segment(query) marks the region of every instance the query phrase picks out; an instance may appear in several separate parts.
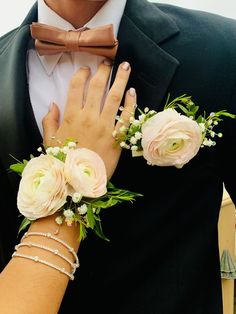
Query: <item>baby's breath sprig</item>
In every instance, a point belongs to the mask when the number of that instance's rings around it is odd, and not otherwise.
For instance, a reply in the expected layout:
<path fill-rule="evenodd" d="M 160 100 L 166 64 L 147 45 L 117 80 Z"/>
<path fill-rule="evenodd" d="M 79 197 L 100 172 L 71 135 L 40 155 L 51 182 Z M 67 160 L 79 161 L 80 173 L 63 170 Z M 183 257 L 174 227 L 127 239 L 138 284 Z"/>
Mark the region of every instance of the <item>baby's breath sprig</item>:
<path fill-rule="evenodd" d="M 147 107 L 145 107 L 143 111 L 139 108 L 137 108 L 139 114 L 137 118 L 133 117 L 130 117 L 130 124 L 128 128 L 123 125 L 120 128 L 118 132 L 113 132 L 113 136 L 118 144 L 123 148 L 129 149 L 133 152 L 132 153 L 133 156 L 137 156 L 142 155 L 142 147 L 141 143 L 142 137 L 142 126 L 146 121 L 157 113 L 155 110 L 151 110 Z M 116 119 L 122 123 L 123 122 L 119 120 L 119 117 Z"/>
<path fill-rule="evenodd" d="M 59 146 L 49 147 L 45 149 L 46 154 L 51 155 L 60 160 L 64 162 L 67 154 L 70 149 L 74 149 L 77 147 L 77 143 L 71 139 L 69 139 L 65 141 L 65 145 L 61 147 Z M 43 152 L 43 151 L 42 147 L 37 148 L 38 152 Z"/>

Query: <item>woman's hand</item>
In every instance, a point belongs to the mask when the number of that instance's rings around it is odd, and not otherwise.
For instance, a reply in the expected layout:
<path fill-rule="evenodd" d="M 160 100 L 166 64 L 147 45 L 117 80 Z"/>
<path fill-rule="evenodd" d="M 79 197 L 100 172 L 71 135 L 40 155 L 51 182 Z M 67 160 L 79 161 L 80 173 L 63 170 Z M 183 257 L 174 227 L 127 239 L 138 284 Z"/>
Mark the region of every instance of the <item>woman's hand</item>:
<path fill-rule="evenodd" d="M 47 116 L 43 119 L 44 141 L 45 147 L 50 146 L 59 146 L 64 144 L 66 140 L 70 138 L 77 141 L 79 147 L 85 147 L 98 153 L 105 163 L 108 179 L 110 179 L 117 165 L 121 151 L 120 145 L 116 144 L 112 134 L 114 130 L 118 131 L 123 124 L 128 126 L 130 117 L 134 115 L 136 100 L 136 91 L 132 88 L 125 94 L 124 109 L 121 114 L 122 123 L 116 120 L 117 113 L 122 100 L 131 70 L 129 65 L 126 61 L 120 65 L 114 82 L 109 92 L 105 95 L 112 67 L 109 62 L 105 61 L 99 66 L 97 73 L 91 79 L 88 85 L 88 80 L 90 76 L 90 69 L 86 67 L 80 68 L 76 74 L 72 77 L 69 88 L 67 102 L 63 119 L 59 127 L 59 110 L 56 104 L 53 104 Z"/>

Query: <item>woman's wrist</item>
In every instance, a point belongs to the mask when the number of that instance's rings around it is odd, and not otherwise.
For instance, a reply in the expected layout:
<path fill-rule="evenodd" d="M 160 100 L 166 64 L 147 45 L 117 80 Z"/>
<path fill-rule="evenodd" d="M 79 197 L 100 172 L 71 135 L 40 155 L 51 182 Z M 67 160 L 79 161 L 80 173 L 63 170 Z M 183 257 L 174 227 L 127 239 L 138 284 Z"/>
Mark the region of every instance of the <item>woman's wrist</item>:
<path fill-rule="evenodd" d="M 71 280 L 75 271 L 79 266 L 79 261 L 77 256 L 77 252 L 79 247 L 79 229 L 80 231 L 79 223 L 74 223 L 69 227 L 65 222 L 59 226 L 55 221 L 58 214 L 52 215 L 44 218 L 40 218 L 31 223 L 29 230 L 25 233 L 20 242 L 15 248 L 14 256 L 22 257 L 28 259 L 35 259 L 43 261 L 46 265 L 50 264 L 63 270 L 72 275 Z"/>
<path fill-rule="evenodd" d="M 69 226 L 64 222 L 60 225 L 57 224 L 55 220 L 59 213 L 55 213 L 55 214 L 42 218 L 38 219 L 31 223 L 28 232 L 36 232 L 49 233 L 64 241 L 65 242 L 77 252 L 79 247 L 80 241 L 79 243 L 80 229 L 79 223 L 75 223 L 75 222 L 70 226 Z"/>

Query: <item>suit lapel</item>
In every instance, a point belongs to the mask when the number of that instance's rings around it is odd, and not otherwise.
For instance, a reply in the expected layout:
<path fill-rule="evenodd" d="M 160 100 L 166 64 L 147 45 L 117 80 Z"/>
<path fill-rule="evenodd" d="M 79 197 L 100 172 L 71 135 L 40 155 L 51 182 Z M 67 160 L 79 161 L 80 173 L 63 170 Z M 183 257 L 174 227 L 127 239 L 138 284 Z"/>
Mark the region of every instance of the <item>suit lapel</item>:
<path fill-rule="evenodd" d="M 119 45 L 118 51 L 114 66 L 112 81 L 113 81 L 118 66 L 121 62 L 126 61 L 130 62 L 132 69 L 130 80 L 128 85 L 136 88 L 138 96 L 138 103 L 139 107 L 148 106 L 153 109 L 158 109 L 162 102 L 165 96 L 171 81 L 179 64 L 178 60 L 166 52 L 161 47 L 161 43 L 170 39 L 179 32 L 175 22 L 153 4 L 143 0 L 128 0 L 125 9 L 123 17 L 121 21 L 118 35 Z"/>
<path fill-rule="evenodd" d="M 40 145 L 42 139 L 36 124 L 29 98 L 26 67 L 26 61 L 28 45 L 30 40 L 29 25 L 32 21 L 37 19 L 37 15 L 36 6 L 34 6 L 18 30 L 6 36 L 7 37 L 6 45 L 4 45 L 4 37 L 2 41 L 3 45 L 0 51 L 0 67 L 1 71 L 0 82 L 0 105 L 1 109 L 0 120 L 0 132 L 1 162 L 6 170 L 8 169 L 10 164 L 15 161 L 8 155 L 11 154 L 18 159 L 29 158 L 29 155 L 35 151 L 36 146 Z M 10 181 L 15 182 L 14 176 L 10 173 L 9 177 Z"/>

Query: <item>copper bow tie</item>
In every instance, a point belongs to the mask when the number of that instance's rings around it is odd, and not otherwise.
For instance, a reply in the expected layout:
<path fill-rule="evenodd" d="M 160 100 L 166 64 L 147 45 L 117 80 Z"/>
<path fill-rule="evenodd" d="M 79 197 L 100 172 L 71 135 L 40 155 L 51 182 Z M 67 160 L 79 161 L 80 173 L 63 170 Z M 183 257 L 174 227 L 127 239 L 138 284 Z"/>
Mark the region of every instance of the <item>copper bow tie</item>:
<path fill-rule="evenodd" d="M 77 30 L 73 30 L 65 31 L 61 29 L 44 24 L 38 23 L 32 23 L 30 27 L 31 29 L 31 35 L 35 40 L 35 47 L 40 55 L 52 55 L 63 52 L 80 51 L 102 56 L 112 59 L 114 59 L 117 51 L 118 46 L 118 42 L 114 35 L 113 29 L 113 25 L 111 24 L 91 29 Z"/>

